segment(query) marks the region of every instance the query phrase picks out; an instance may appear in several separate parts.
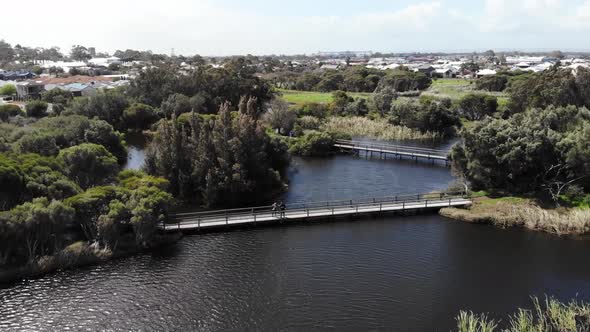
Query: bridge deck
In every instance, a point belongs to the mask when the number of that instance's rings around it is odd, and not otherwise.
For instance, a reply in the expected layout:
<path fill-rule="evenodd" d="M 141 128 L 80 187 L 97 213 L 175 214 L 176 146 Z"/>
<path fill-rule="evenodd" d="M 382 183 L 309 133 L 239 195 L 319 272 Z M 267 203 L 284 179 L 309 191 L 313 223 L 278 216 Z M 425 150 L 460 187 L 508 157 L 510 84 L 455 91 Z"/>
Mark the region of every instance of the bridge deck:
<path fill-rule="evenodd" d="M 368 143 L 355 141 L 341 140 L 337 140 L 334 147 L 346 150 L 359 151 L 373 152 L 385 154 L 391 154 L 401 156 L 406 156 L 414 158 L 422 158 L 432 160 L 438 160 L 448 162 L 448 151 L 404 146 L 388 144 Z"/>
<path fill-rule="evenodd" d="M 419 197 L 423 195 L 414 195 L 415 199 L 404 199 L 374 200 L 370 202 L 364 202 L 356 203 L 348 200 L 346 205 L 341 202 L 337 204 L 316 205 L 312 207 L 294 208 L 289 208 L 284 211 L 284 215 L 280 217 L 280 212 L 273 213 L 270 207 L 263 207 L 195 213 L 176 214 L 173 219 L 177 222 L 162 224 L 160 228 L 165 231 L 177 231 L 202 230 L 211 228 L 235 226 L 248 224 L 267 223 L 286 221 L 296 221 L 317 218 L 328 218 L 340 216 L 351 216 L 366 215 L 385 212 L 406 211 L 429 209 L 439 209 L 445 207 L 467 206 L 473 203 L 468 196 L 438 197 Z"/>

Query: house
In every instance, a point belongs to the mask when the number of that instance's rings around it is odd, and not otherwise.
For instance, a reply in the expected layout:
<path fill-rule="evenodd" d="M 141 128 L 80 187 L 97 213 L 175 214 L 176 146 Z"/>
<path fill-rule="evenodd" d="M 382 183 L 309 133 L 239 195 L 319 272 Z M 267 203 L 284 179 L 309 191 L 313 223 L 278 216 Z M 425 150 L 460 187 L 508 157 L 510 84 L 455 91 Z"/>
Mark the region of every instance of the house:
<path fill-rule="evenodd" d="M 455 78 L 456 76 L 456 74 L 452 68 L 438 68 L 440 69 L 436 69 L 433 75 L 433 77 L 442 78 Z"/>
<path fill-rule="evenodd" d="M 424 74 L 428 77 L 433 77 L 435 70 L 432 66 L 428 65 L 421 65 L 414 70 L 416 71 Z"/>
<path fill-rule="evenodd" d="M 97 93 L 97 89 L 93 86 L 94 84 L 93 84 L 72 83 L 59 88 L 71 92 L 74 97 L 89 96 L 95 96 Z"/>
<path fill-rule="evenodd" d="M 476 76 L 478 78 L 482 78 L 480 77 L 495 75 L 497 72 L 495 70 L 487 69 L 484 69 L 477 71 Z"/>
<path fill-rule="evenodd" d="M 29 71 L 1 71 L 0 74 L 0 80 L 10 80 L 14 81 L 19 80 L 26 80 L 31 79 L 36 76 L 35 74 Z"/>
<path fill-rule="evenodd" d="M 39 98 L 44 90 L 44 84 L 39 82 L 31 81 L 25 81 L 16 83 L 17 95 L 18 99 L 24 99 Z"/>

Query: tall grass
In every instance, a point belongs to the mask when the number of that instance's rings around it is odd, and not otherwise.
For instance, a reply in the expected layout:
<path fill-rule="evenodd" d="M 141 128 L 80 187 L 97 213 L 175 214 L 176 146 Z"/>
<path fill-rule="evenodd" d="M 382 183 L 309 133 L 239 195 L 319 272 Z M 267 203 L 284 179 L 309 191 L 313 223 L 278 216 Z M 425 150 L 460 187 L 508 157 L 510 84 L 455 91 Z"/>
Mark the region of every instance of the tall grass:
<path fill-rule="evenodd" d="M 354 137 L 362 137 L 381 140 L 433 140 L 441 138 L 438 134 L 429 132 L 423 133 L 419 131 L 405 127 L 392 125 L 383 119 L 373 120 L 362 117 L 329 117 L 321 128 L 325 131 L 343 135 L 348 135 Z"/>
<path fill-rule="evenodd" d="M 531 332 L 554 331 L 564 332 L 587 331 L 590 329 L 590 305 L 574 300 L 566 304 L 560 302 L 553 298 L 546 298 L 542 304 L 537 297 L 532 297 L 534 310 L 519 309 L 516 314 L 509 317 L 507 328 L 501 331 L 510 332 Z M 497 325 L 495 321 L 490 319 L 485 315 L 478 315 L 471 312 L 461 311 L 456 318 L 457 324 L 457 331 L 462 332 L 489 332 L 496 331 Z"/>
<path fill-rule="evenodd" d="M 444 209 L 440 211 L 441 215 L 454 219 L 476 223 L 489 223 L 502 228 L 513 227 L 522 227 L 527 229 L 561 235 L 571 234 L 572 235 L 590 234 L 590 209 L 547 210 L 532 204 L 525 200 L 519 200 L 515 198 L 509 198 L 489 202 L 485 201 L 477 202 L 468 210 L 462 209 Z"/>
<path fill-rule="evenodd" d="M 520 225 L 528 229 L 539 230 L 560 235 L 565 234 L 584 234 L 590 232 L 590 210 L 584 209 L 572 209 L 562 213 L 550 210 L 546 210 L 536 206 L 511 206 L 511 215 L 515 215 L 513 223 Z"/>

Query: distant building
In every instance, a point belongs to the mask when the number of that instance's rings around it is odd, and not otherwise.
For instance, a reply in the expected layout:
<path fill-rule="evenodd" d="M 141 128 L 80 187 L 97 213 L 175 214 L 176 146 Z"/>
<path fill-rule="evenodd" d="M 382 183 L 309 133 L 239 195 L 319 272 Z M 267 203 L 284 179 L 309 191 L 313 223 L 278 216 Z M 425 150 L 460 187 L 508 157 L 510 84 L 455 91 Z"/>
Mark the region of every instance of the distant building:
<path fill-rule="evenodd" d="M 97 89 L 92 85 L 94 84 L 71 83 L 62 87 L 57 87 L 70 92 L 71 92 L 74 97 L 91 96 L 95 96 L 97 93 Z"/>
<path fill-rule="evenodd" d="M 483 69 L 476 72 L 476 77 L 479 78 L 486 76 L 488 76 L 495 75 L 497 72 L 495 70 L 487 69 Z"/>
<path fill-rule="evenodd" d="M 429 65 L 423 65 L 416 68 L 416 71 L 424 74 L 428 77 L 433 77 L 436 71 L 435 68 Z"/>
<path fill-rule="evenodd" d="M 29 71 L 0 71 L 0 80 L 4 80 L 8 81 L 9 80 L 14 81 L 27 80 L 35 77 L 37 75 Z"/>
<path fill-rule="evenodd" d="M 34 99 L 39 98 L 44 90 L 44 84 L 39 82 L 31 81 L 25 81 L 16 83 L 17 95 L 18 99 Z"/>
<path fill-rule="evenodd" d="M 456 76 L 456 74 L 452 68 L 439 68 L 441 69 L 436 69 L 434 73 L 434 77 L 441 78 L 455 78 Z"/>

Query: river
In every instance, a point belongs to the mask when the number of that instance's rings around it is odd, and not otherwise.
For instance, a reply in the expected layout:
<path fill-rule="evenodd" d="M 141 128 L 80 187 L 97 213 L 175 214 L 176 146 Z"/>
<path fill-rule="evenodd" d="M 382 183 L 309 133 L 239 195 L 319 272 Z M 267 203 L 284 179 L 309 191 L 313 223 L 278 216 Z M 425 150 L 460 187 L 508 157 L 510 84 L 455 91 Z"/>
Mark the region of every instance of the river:
<path fill-rule="evenodd" d="M 157 253 L 147 253 L 109 262 L 102 265 L 52 274 L 39 279 L 23 281 L 0 290 L 0 331 L 32 330 L 217 331 L 333 330 L 339 331 L 381 330 L 448 331 L 455 326 L 454 318 L 461 309 L 494 313 L 492 317 L 500 317 L 514 311 L 517 306 L 530 306 L 529 296 L 549 294 L 566 301 L 576 298 L 590 301 L 590 266 L 584 262 L 590 254 L 590 242 L 518 230 L 499 230 L 490 226 L 472 225 L 450 221 L 436 215 L 403 216 L 387 216 L 365 219 L 315 223 L 186 236 L 177 244 Z M 381 196 L 393 193 L 422 192 L 446 188 L 453 180 L 448 168 L 421 163 L 337 156 L 325 159 L 295 159 L 290 172 L 290 187 L 284 198 L 287 202 Z"/>

